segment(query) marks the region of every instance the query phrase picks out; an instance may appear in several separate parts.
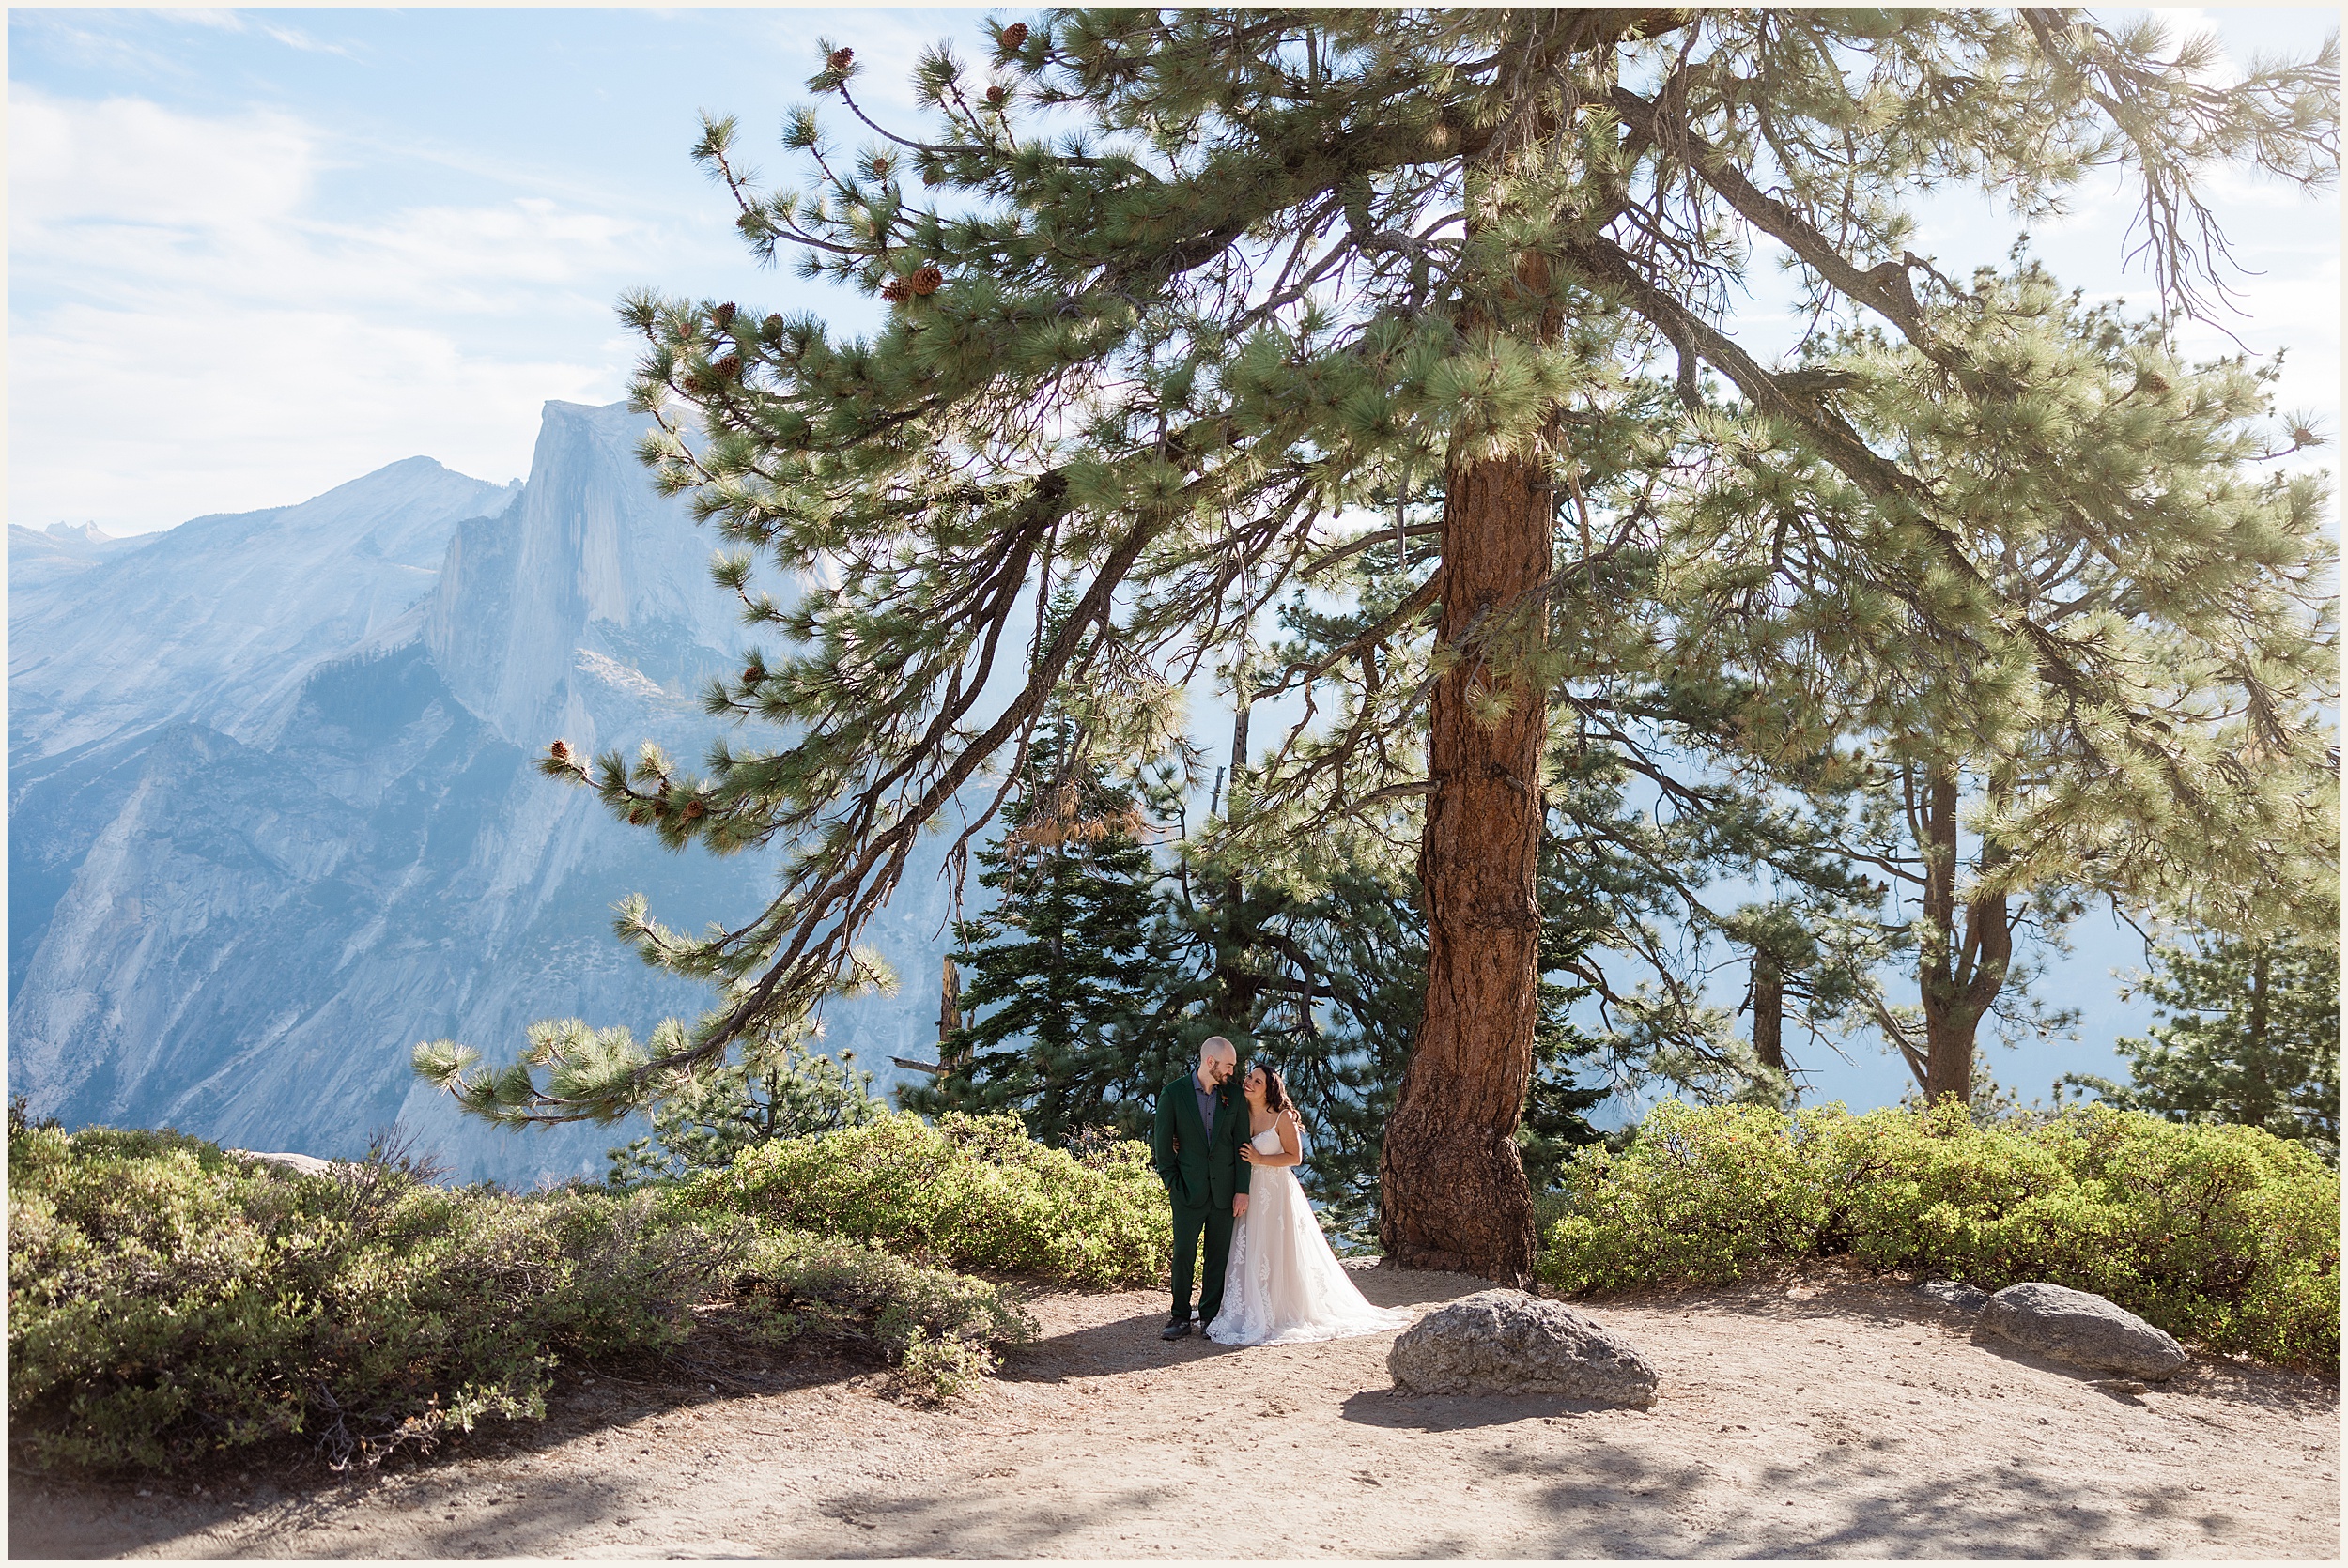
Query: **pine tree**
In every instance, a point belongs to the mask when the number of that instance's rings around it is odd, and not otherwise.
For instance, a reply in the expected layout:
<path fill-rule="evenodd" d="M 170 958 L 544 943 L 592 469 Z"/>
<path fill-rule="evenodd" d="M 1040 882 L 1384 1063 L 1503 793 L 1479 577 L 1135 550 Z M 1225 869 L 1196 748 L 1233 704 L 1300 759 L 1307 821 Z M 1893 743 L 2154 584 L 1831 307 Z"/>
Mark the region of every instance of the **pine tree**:
<path fill-rule="evenodd" d="M 2177 1122 L 2221 1122 L 2260 1128 L 2281 1138 L 2302 1142 L 2336 1166 L 2340 1158 L 2340 957 L 2337 942 L 2285 930 L 2253 941 L 2207 932 L 2189 942 L 2169 941 L 2155 945 L 2156 971 L 2139 979 L 2144 992 L 2165 1014 L 2145 1038 L 2121 1038 L 2115 1046 L 2129 1065 L 2131 1080 L 2125 1086 L 2094 1075 L 2065 1075 L 2062 1084 L 2094 1090 L 2104 1100 L 2124 1108 L 2154 1112 Z"/>
<path fill-rule="evenodd" d="M 2261 477 L 2258 466 L 2310 443 L 2306 427 L 2272 429 L 2268 365 L 2180 362 L 2166 326 L 2084 302 L 2026 259 L 2006 273 L 1983 269 L 1949 320 L 1949 340 L 1979 372 L 2030 385 L 2026 396 L 1991 404 L 1954 394 L 1935 361 L 1870 329 L 1822 346 L 1815 371 L 1861 436 L 1904 452 L 1985 572 L 1979 591 L 2026 611 L 2038 635 L 2075 651 L 2103 687 L 2096 696 L 2029 661 L 1938 660 L 1923 615 L 1862 592 L 1817 595 L 1780 612 L 1750 613 L 1754 585 L 1732 550 L 1710 549 L 1717 530 L 1771 530 L 1788 552 L 1871 527 L 1868 512 L 1820 495 L 1804 523 L 1786 520 L 1786 480 L 1800 454 L 1741 453 L 1691 500 L 1702 516 L 1686 540 L 1703 561 L 1696 656 L 1767 673 L 1780 692 L 1813 693 L 1802 720 L 1854 742 L 1867 755 L 1879 807 L 1853 847 L 1913 892 L 1917 1015 L 1879 1005 L 1875 1013 L 1930 1098 L 1969 1099 L 1979 1028 L 1994 1010 L 2027 1010 L 2028 942 L 2053 940 L 2090 895 L 2179 909 L 2240 931 L 2300 918 L 2337 897 L 2337 766 L 2322 745 L 2321 707 L 2337 692 L 2336 551 L 2324 534 L 2325 488 L 2309 475 Z M 2124 744 L 2129 725 L 2163 737 L 2155 755 Z"/>
<path fill-rule="evenodd" d="M 872 1075 L 854 1067 L 852 1052 L 829 1057 L 810 1050 L 805 1028 L 763 1034 L 749 1043 L 740 1059 L 694 1073 L 652 1105 L 653 1133 L 609 1151 L 608 1185 L 620 1187 L 726 1168 L 744 1151 L 768 1142 L 819 1133 L 870 1121 L 886 1108 L 871 1091 Z"/>
<path fill-rule="evenodd" d="M 1115 777 L 1108 763 L 1073 757 L 1074 726 L 1063 711 L 1031 744 L 1001 838 L 978 852 L 981 884 L 997 895 L 991 909 L 961 925 L 953 962 L 972 978 L 959 999 L 966 1019 L 945 1048 L 945 1071 L 900 1091 L 900 1103 L 916 1112 L 1014 1110 L 1037 1139 L 1058 1145 L 1093 1127 L 1135 1135 L 1145 1130 L 1159 1087 L 1182 1069 L 1182 1042 L 1156 1013 L 1172 971 L 1154 890 L 1164 876 L 1144 836 L 1151 828 L 1136 787 Z"/>
<path fill-rule="evenodd" d="M 1606 725 L 1561 736 L 1551 760 L 1550 829 L 1543 849 L 1544 971 L 1564 971 L 1575 998 L 1595 1001 L 1603 1022 L 1589 1040 L 1610 1088 L 1629 1092 L 1663 1088 L 1694 1100 L 1784 1103 L 1794 1094 L 1800 1065 L 1785 1049 L 1784 1026 L 1788 1015 L 1814 1038 L 1840 1033 L 1867 992 L 1866 973 L 1897 945 L 1879 919 L 1880 890 L 1842 853 L 1834 812 L 1796 811 L 1771 778 L 1743 779 L 1716 762 L 1721 692 L 1690 692 L 1657 682 L 1622 688 L 1583 712 L 1604 714 Z M 1771 956 L 1777 972 L 1774 1007 L 1758 983 L 1747 995 L 1757 1024 L 1739 1038 L 1730 1012 L 1707 1000 L 1706 983 L 1722 945 Z M 1723 893 L 1767 887 L 1769 899 L 1723 907 Z M 1633 782 L 1652 787 L 1655 804 L 1643 812 L 1630 800 Z M 1826 782 L 1815 768 L 1804 776 L 1831 802 Z"/>
<path fill-rule="evenodd" d="M 915 67 L 926 129 L 878 127 L 857 102 L 855 50 L 832 47 L 811 85 L 876 133 L 852 152 L 810 108 L 785 127 L 812 192 L 765 192 L 737 161 L 733 121 L 710 121 L 697 153 L 735 195 L 746 239 L 887 300 L 889 324 L 869 340 L 839 342 L 817 320 L 643 295 L 624 311 L 648 345 L 634 395 L 666 425 L 646 454 L 736 548 L 719 576 L 793 651 L 711 693 L 713 709 L 777 726 L 786 745 L 720 749 L 703 777 L 619 757 L 548 760 L 671 843 L 797 845 L 778 897 L 750 927 L 695 940 L 632 912 L 627 930 L 651 961 L 723 988 L 671 1069 L 719 1055 L 755 1020 L 805 1006 L 850 964 L 856 934 L 900 877 L 916 835 L 1035 726 L 1063 682 L 1113 690 L 1140 725 L 1171 710 L 1166 676 L 1242 643 L 1262 605 L 1355 538 L 1361 504 L 1431 510 L 1441 568 L 1336 664 L 1303 679 L 1336 715 L 1306 747 L 1328 767 L 1261 766 L 1247 815 L 1276 823 L 1397 809 L 1416 822 L 1430 997 L 1383 1146 L 1381 1237 L 1398 1261 L 1527 1278 L 1535 1238 L 1517 1137 L 1539 1016 L 1537 878 L 1547 701 L 1583 653 L 1552 592 L 1616 524 L 1638 533 L 1643 455 L 1743 437 L 1809 460 L 1797 495 L 1862 496 L 1880 520 L 1789 592 L 1852 583 L 1917 613 L 1928 653 L 1996 670 L 2022 662 L 2079 695 L 2111 748 L 2158 767 L 2170 744 L 2108 691 L 2090 657 L 1999 596 L 1923 478 L 1736 341 L 1730 288 L 1761 235 L 1791 252 L 1828 315 L 1871 312 L 1985 407 L 2029 390 L 1975 363 L 1943 327 L 1955 298 L 1912 253 L 1907 200 L 1948 182 L 1992 190 L 2038 213 L 2092 173 L 2124 164 L 2142 181 L 2149 252 L 2172 298 L 2204 290 L 2194 179 L 2211 162 L 2243 158 L 2314 183 L 2332 174 L 2336 61 L 2278 66 L 2216 87 L 2206 49 L 2169 54 L 2156 28 L 2114 32 L 2076 12 L 1946 10 L 1282 10 L 1056 11 L 989 30 L 982 72 L 937 48 Z M 787 573 L 825 558 L 841 573 L 787 607 L 749 587 L 757 554 Z M 1074 614 L 1047 637 L 1015 629 L 1039 577 L 1078 586 Z M 566 1096 L 641 1097 L 646 1080 L 563 1069 Z M 1712 420 L 1704 368 L 1735 385 L 1741 410 Z M 1404 733 L 1425 708 L 1424 746 L 1354 744 L 1365 731 Z"/>

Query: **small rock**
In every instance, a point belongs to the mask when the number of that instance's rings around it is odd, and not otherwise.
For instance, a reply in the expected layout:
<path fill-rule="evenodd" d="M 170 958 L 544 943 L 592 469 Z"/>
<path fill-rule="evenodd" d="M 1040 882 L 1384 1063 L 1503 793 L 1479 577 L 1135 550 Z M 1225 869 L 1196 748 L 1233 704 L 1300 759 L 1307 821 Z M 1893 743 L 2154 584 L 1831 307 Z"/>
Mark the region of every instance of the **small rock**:
<path fill-rule="evenodd" d="M 1388 1365 L 1398 1392 L 1543 1394 L 1641 1406 L 1653 1405 L 1658 1380 L 1654 1370 L 1623 1340 L 1573 1308 L 1511 1289 L 1493 1289 L 1470 1296 L 1433 1311 L 1398 1337 L 1389 1351 Z"/>
<path fill-rule="evenodd" d="M 2090 1368 L 2150 1379 L 2167 1378 L 2188 1364 L 2189 1357 L 2174 1338 L 2100 1296 L 2043 1282 L 2024 1282 L 1996 1292 L 1984 1308 L 1974 1332 L 1994 1335 L 2036 1352 Z"/>
<path fill-rule="evenodd" d="M 282 1152 L 264 1152 L 240 1149 L 225 1151 L 234 1156 L 253 1161 L 282 1165 L 305 1175 L 329 1176 L 332 1174 L 338 1162 L 299 1153 Z"/>
<path fill-rule="evenodd" d="M 1954 1309 L 1968 1313 L 1979 1313 L 1990 1299 L 1989 1293 L 1976 1286 L 1960 1282 L 1937 1280 L 1923 1283 L 1915 1287 L 1918 1292 Z"/>

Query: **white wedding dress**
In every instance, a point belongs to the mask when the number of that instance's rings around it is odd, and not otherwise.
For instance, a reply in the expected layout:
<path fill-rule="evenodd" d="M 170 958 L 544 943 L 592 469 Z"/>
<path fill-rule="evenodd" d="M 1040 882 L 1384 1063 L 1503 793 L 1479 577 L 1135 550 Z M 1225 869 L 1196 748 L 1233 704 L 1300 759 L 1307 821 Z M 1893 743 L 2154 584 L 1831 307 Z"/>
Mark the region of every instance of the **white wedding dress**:
<path fill-rule="evenodd" d="M 1411 1323 L 1412 1313 L 1375 1308 L 1360 1294 L 1330 1248 L 1292 1167 L 1254 1167 L 1246 1211 L 1236 1222 L 1228 1258 L 1221 1310 L 1204 1332 L 1219 1345 L 1256 1345 L 1327 1340 L 1385 1331 Z M 1255 1135 L 1254 1145 L 1262 1153 L 1278 1153 L 1280 1145 L 1277 1127 Z"/>

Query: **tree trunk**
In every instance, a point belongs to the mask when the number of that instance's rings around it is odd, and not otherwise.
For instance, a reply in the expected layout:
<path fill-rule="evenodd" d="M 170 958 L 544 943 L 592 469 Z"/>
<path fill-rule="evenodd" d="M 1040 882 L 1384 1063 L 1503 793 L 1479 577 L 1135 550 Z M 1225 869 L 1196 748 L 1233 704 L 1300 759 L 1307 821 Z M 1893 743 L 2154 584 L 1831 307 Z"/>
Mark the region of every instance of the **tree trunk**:
<path fill-rule="evenodd" d="M 1244 664 L 1235 677 L 1234 687 L 1235 707 L 1229 773 L 1229 808 L 1226 816 L 1236 816 L 1242 770 L 1247 766 L 1252 705 L 1245 697 L 1249 677 Z M 1227 881 L 1224 897 L 1232 920 L 1228 931 L 1235 945 L 1245 946 L 1239 925 L 1244 906 L 1244 888 L 1242 880 L 1235 869 Z"/>
<path fill-rule="evenodd" d="M 1230 777 L 1235 793 L 1242 770 L 1248 766 L 1249 736 L 1252 703 L 1246 698 L 1244 689 L 1251 677 L 1244 665 L 1236 684 L 1232 746 L 1230 763 Z"/>
<path fill-rule="evenodd" d="M 1961 1104 L 1971 1104 L 1978 1026 L 2002 988 L 2011 962 L 2014 923 L 2005 896 L 1979 895 L 1960 902 L 1956 892 L 1958 786 L 1954 772 L 1935 770 L 1925 780 L 1920 812 L 1926 877 L 1923 903 L 1924 928 L 1919 948 L 1920 994 L 1925 1025 L 1925 1072 L 1921 1085 L 1927 1104 L 1952 1096 Z M 1990 869 L 1999 858 L 1994 845 L 1983 846 L 1983 869 Z"/>
<path fill-rule="evenodd" d="M 2270 1012 L 2270 956 L 2263 945 L 2258 947 L 2252 962 L 2250 1002 L 2247 1047 L 2243 1053 L 2248 1089 L 2240 1120 L 2246 1125 L 2270 1130 L 2277 1103 L 2267 1053 Z"/>
<path fill-rule="evenodd" d="M 1762 1064 L 1782 1073 L 1787 1070 L 1782 1041 L 1784 1008 L 1784 972 L 1778 958 L 1767 949 L 1755 946 L 1752 961 L 1753 1014 L 1752 1038 L 1755 1054 Z"/>
<path fill-rule="evenodd" d="M 1518 1285 L 1530 1278 L 1535 1243 L 1531 1198 L 1514 1140 L 1533 1064 L 1538 926 L 1536 886 L 1546 693 L 1526 680 L 1498 683 L 1473 648 L 1437 681 L 1431 706 L 1430 793 L 1418 868 L 1429 914 L 1429 977 L 1424 1019 L 1383 1145 L 1380 1235 L 1386 1256 L 1404 1267 L 1471 1272 Z M 1471 626 L 1523 608 L 1518 601 L 1550 574 L 1552 526 L 1547 470 L 1538 460 L 1456 458 L 1448 468 L 1443 522 L 1441 645 L 1455 648 Z M 1478 722 L 1474 710 L 1496 687 L 1509 704 L 1496 723 Z"/>
<path fill-rule="evenodd" d="M 952 1071 L 967 1064 L 968 1049 L 962 1037 L 966 1024 L 962 1013 L 959 972 L 949 955 L 943 960 L 941 972 L 940 1012 L 938 1022 L 938 1067 L 945 1071 Z"/>
<path fill-rule="evenodd" d="M 1475 1273 L 1518 1287 L 1530 1283 L 1537 1243 L 1531 1196 L 1515 1140 L 1533 1068 L 1539 963 L 1537 874 L 1548 693 L 1518 655 L 1546 643 L 1554 509 L 1551 463 L 1558 430 L 1552 416 L 1539 432 L 1505 452 L 1492 449 L 1488 432 L 1455 426 L 1445 460 L 1437 647 L 1458 656 L 1435 682 L 1429 712 L 1429 786 L 1418 868 L 1428 915 L 1429 970 L 1423 1018 L 1382 1145 L 1379 1235 L 1385 1257 L 1403 1267 Z M 1495 328 L 1553 344 L 1564 330 L 1547 255 L 1526 249 L 1491 292 L 1470 288 L 1459 319 L 1464 341 Z M 1506 165 L 1517 150 L 1560 133 L 1554 110 L 1531 106 L 1464 169 L 1464 223 L 1471 239 L 1510 216 L 1561 217 L 1518 208 Z M 1575 52 L 1604 49 L 1623 29 L 1602 13 L 1553 12 L 1534 32 L 1520 64 L 1536 82 Z"/>
<path fill-rule="evenodd" d="M 1257 1000 L 1261 988 L 1250 958 L 1255 935 L 1249 928 L 1243 879 L 1234 867 L 1222 890 L 1223 914 L 1215 961 L 1220 990 L 1228 1016 L 1222 1022 L 1228 1033 L 1252 1038 L 1257 1024 Z M 1252 677 L 1244 661 L 1234 673 L 1233 693 L 1235 706 L 1226 818 L 1237 815 L 1242 769 L 1247 767 L 1252 704 L 1247 698 Z"/>

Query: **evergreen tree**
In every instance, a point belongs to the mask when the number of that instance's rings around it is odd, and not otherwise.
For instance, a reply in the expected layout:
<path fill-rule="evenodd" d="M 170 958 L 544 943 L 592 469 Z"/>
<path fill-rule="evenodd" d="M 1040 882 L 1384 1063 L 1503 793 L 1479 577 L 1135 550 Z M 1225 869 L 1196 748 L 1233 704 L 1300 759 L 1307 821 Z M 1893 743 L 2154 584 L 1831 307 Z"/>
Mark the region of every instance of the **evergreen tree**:
<path fill-rule="evenodd" d="M 2131 1080 L 2125 1086 L 2095 1075 L 2065 1075 L 2062 1084 L 2093 1090 L 2109 1104 L 2158 1114 L 2177 1122 L 2220 1122 L 2258 1127 L 2279 1137 L 2302 1142 L 2334 1165 L 2340 1160 L 2340 957 L 2337 943 L 2285 930 L 2256 940 L 2204 933 L 2193 942 L 2164 942 L 2154 948 L 2158 968 L 2139 983 L 2164 1014 L 2146 1038 L 2122 1038 L 2116 1047 L 2129 1064 Z"/>
<path fill-rule="evenodd" d="M 1108 764 L 1074 756 L 1073 725 L 1064 711 L 1031 744 L 1001 838 L 979 851 L 980 882 L 997 896 L 991 909 L 958 927 L 957 965 L 974 976 L 960 999 L 966 1019 L 942 1046 L 935 1080 L 901 1089 L 900 1103 L 917 1112 L 1015 1110 L 1037 1139 L 1061 1145 L 1089 1127 L 1137 1134 L 1147 1127 L 1157 1090 L 1182 1068 L 1182 1044 L 1156 1014 L 1172 975 L 1155 888 L 1163 878 L 1145 837 L 1151 826 L 1137 788 L 1114 777 Z"/>
<path fill-rule="evenodd" d="M 1717 721 L 1716 693 L 1689 693 L 1655 681 L 1581 709 L 1607 722 L 1561 739 L 1552 753 L 1549 830 L 1543 848 L 1544 967 L 1563 973 L 1572 999 L 1595 1002 L 1600 1024 L 1588 1038 L 1604 1082 L 1617 1091 L 1666 1090 L 1694 1099 L 1784 1103 L 1794 1094 L 1800 1066 L 1784 1046 L 1787 1015 L 1814 1039 L 1841 1033 L 1868 991 L 1864 976 L 1897 943 L 1879 919 L 1880 888 L 1850 866 L 1839 844 L 1834 814 L 1795 811 L 1770 779 L 1742 780 L 1706 752 Z M 1773 999 L 1756 980 L 1746 1000 L 1757 1022 L 1750 1036 L 1738 1036 L 1731 1012 L 1707 1000 L 1707 983 L 1722 946 L 1769 955 L 1776 969 Z M 1724 893 L 1759 886 L 1774 896 L 1722 908 Z M 1630 800 L 1633 783 L 1647 785 L 1655 803 L 1644 812 Z"/>
<path fill-rule="evenodd" d="M 830 1058 L 809 1050 L 807 1028 L 761 1032 L 747 1044 L 740 1059 L 694 1073 L 653 1103 L 653 1134 L 608 1151 L 608 1185 L 621 1187 L 726 1168 L 745 1150 L 771 1141 L 818 1133 L 870 1121 L 886 1108 L 871 1091 L 872 1075 L 854 1068 L 852 1052 Z"/>
<path fill-rule="evenodd" d="M 1259 772 L 1229 838 L 1393 807 L 1413 822 L 1429 925 L 1429 999 L 1383 1146 L 1381 1237 L 1398 1261 L 1526 1278 L 1533 1214 L 1516 1141 L 1539 1019 L 1537 869 L 1549 697 L 1593 655 L 1552 597 L 1615 528 L 1651 529 L 1634 467 L 1695 437 L 1798 457 L 1795 515 L 1826 518 L 1811 499 L 1864 500 L 1866 523 L 1788 587 L 1830 598 L 1841 584 L 1916 613 L 1919 658 L 2031 669 L 2074 696 L 2078 732 L 2133 767 L 2162 767 L 2175 750 L 2077 647 L 2000 594 L 1923 477 L 1735 339 L 1730 287 L 1760 235 L 1790 251 L 1827 316 L 1871 312 L 1984 408 L 2028 395 L 2034 372 L 1980 366 L 1944 325 L 1961 301 L 1909 248 L 1908 199 L 1959 182 L 2046 212 L 2078 180 L 2124 164 L 2142 181 L 2147 246 L 2165 291 L 2188 301 L 2205 286 L 2194 179 L 2211 162 L 2243 158 L 2314 184 L 2333 173 L 2334 54 L 2217 86 L 2207 48 L 2170 53 L 2155 27 L 2114 32 L 2074 11 L 1319 9 L 1060 10 L 989 29 L 982 72 L 937 48 L 914 71 L 930 126 L 915 134 L 873 124 L 856 100 L 854 49 L 832 47 L 811 85 L 877 134 L 852 152 L 808 109 L 786 124 L 813 191 L 767 192 L 736 161 L 733 122 L 711 121 L 697 152 L 735 195 L 746 239 L 888 300 L 889 324 L 870 340 L 837 342 L 819 321 L 645 295 L 625 312 L 648 343 L 635 398 L 665 423 L 646 455 L 738 549 L 719 575 L 793 651 L 711 692 L 713 709 L 780 726 L 787 745 L 718 750 L 705 775 L 556 749 L 548 761 L 672 844 L 798 846 L 774 903 L 749 927 L 696 940 L 632 910 L 623 925 L 651 961 L 724 988 L 668 1071 L 718 1056 L 754 1021 L 800 1007 L 838 978 L 918 836 L 982 768 L 1027 739 L 1063 682 L 1115 688 L 1137 715 L 1164 713 L 1164 677 L 1242 642 L 1261 606 L 1352 539 L 1361 504 L 1431 511 L 1440 568 L 1310 685 L 1329 722 Z M 643 1095 L 645 1078 L 550 1064 L 537 1101 L 472 1101 L 556 1116 Z M 823 557 L 842 572 L 788 607 L 749 589 L 755 553 L 787 573 Z M 1039 577 L 1079 585 L 1074 614 L 1047 637 L 1013 629 Z M 2080 459 L 2057 430 L 2015 453 L 2053 467 Z M 1741 405 L 1714 418 L 1704 367 L 1733 383 Z M 1024 664 L 1024 684 L 997 706 L 1006 663 Z"/>
<path fill-rule="evenodd" d="M 2257 465 L 2312 442 L 2307 427 L 2270 430 L 2272 365 L 2180 362 L 2164 325 L 2084 303 L 2026 260 L 2005 274 L 1984 269 L 1948 320 L 1948 343 L 1982 374 L 2031 384 L 2027 395 L 1993 404 L 1956 394 L 1934 360 L 1871 329 L 1845 331 L 1814 370 L 1858 434 L 1902 452 L 1984 570 L 1979 590 L 2024 611 L 2039 636 L 2077 651 L 2105 687 L 2097 698 L 2026 659 L 1993 666 L 1936 658 L 1923 615 L 1863 592 L 1816 594 L 1774 606 L 1733 549 L 1710 550 L 1721 530 L 1772 532 L 1788 555 L 1868 528 L 1867 515 L 1814 487 L 1806 522 L 1788 518 L 1786 481 L 1801 456 L 1728 449 L 1712 482 L 1691 489 L 1710 614 L 1691 623 L 1698 663 L 1729 662 L 1768 677 L 1781 693 L 1808 694 L 1801 721 L 1859 744 L 1878 801 L 1852 848 L 1911 892 L 1918 1007 L 1875 1009 L 1928 1099 L 1969 1099 L 1980 1025 L 1996 1011 L 2024 1021 L 2030 940 L 2055 941 L 2086 895 L 2181 908 L 2239 931 L 2254 931 L 2337 899 L 2337 778 L 2319 713 L 2337 689 L 2336 552 L 2324 533 L 2325 487 L 2311 476 L 2260 478 Z M 2157 755 L 2137 754 L 2121 740 L 2131 725 L 2164 737 Z M 2072 457 L 2047 461 L 2050 432 Z"/>

